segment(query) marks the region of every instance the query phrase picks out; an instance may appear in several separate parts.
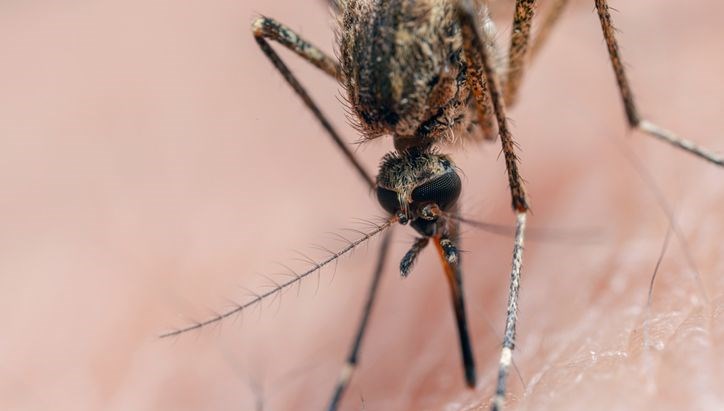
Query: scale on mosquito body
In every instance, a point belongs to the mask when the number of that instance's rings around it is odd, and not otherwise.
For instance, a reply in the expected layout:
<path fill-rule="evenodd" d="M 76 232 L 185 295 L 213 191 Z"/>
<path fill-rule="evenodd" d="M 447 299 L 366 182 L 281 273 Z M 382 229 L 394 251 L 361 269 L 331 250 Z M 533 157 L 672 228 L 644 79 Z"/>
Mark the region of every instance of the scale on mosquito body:
<path fill-rule="evenodd" d="M 506 320 L 492 409 L 502 409 L 506 392 L 506 383 L 515 343 L 516 323 L 528 201 L 518 166 L 515 143 L 508 127 L 506 109 L 515 103 L 527 63 L 544 42 L 568 1 L 553 0 L 543 17 L 536 36 L 531 36 L 532 19 L 538 7 L 534 0 L 517 0 L 507 55 L 501 52 L 495 41 L 497 34 L 484 2 L 480 0 L 336 0 L 330 2 L 337 19 L 338 59 L 328 55 L 279 22 L 267 17 L 257 18 L 252 25 L 253 36 L 263 52 L 313 114 L 368 187 L 375 191 L 381 207 L 389 213 L 389 218 L 339 250 L 328 250 L 330 255 L 321 261 L 309 260 L 311 267 L 305 272 L 294 272 L 292 278 L 218 316 L 169 333 L 164 336 L 176 335 L 222 320 L 285 290 L 378 234 L 382 234 L 381 249 L 358 330 L 328 407 L 330 411 L 337 409 L 358 362 L 359 352 L 389 248 L 391 228 L 394 224 L 409 225 L 418 236 L 400 262 L 399 271 L 403 277 L 410 275 L 418 254 L 431 243 L 436 250 L 451 290 L 465 381 L 469 387 L 475 388 L 477 375 L 465 307 L 460 257 L 457 247 L 460 223 L 472 223 L 458 214 L 462 183 L 453 160 L 442 151 L 445 144 L 458 140 L 499 140 L 502 148 L 514 212 L 516 216 Z M 391 135 L 395 150 L 383 158 L 376 178 L 371 177 L 292 72 L 270 45 L 269 40 L 279 43 L 337 80 L 344 88 L 352 121 L 365 140 Z M 595 0 L 596 9 L 630 126 L 721 166 L 722 158 L 643 119 L 639 116 L 626 78 L 606 0 Z"/>

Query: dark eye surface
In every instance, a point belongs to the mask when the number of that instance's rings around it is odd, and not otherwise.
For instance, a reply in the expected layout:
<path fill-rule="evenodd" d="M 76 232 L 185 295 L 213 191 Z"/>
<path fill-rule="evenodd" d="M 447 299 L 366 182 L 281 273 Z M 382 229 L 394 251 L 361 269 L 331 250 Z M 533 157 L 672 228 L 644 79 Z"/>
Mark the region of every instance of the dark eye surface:
<path fill-rule="evenodd" d="M 417 203 L 427 203 L 431 202 L 437 204 L 442 210 L 446 210 L 455 204 L 461 192 L 461 181 L 458 175 L 453 171 L 448 171 L 438 177 L 415 188 L 412 193 L 412 200 Z"/>
<path fill-rule="evenodd" d="M 377 197 L 379 202 L 383 208 L 391 214 L 395 214 L 400 208 L 397 192 L 378 186 L 377 189 Z"/>

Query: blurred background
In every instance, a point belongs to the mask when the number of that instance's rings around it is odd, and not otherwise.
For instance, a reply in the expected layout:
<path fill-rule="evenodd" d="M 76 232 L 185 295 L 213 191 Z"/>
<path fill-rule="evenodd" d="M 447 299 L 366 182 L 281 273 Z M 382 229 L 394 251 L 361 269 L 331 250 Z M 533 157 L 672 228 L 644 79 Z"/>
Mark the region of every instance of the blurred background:
<path fill-rule="evenodd" d="M 352 219 L 381 217 L 382 211 L 315 121 L 254 43 L 248 26 L 260 13 L 280 20 L 329 53 L 334 53 L 333 20 L 322 1 L 3 1 L 0 11 L 0 410 L 255 410 L 320 409 L 326 404 L 354 332 L 379 242 L 374 240 L 297 289 L 223 324 L 168 340 L 158 340 L 158 334 L 208 317 L 249 296 L 243 287 L 262 292 L 269 283 L 262 275 L 283 271 L 276 262 L 295 264 L 293 252 L 317 242 L 340 248 L 323 233 L 358 226 Z M 516 359 L 519 372 L 510 378 L 512 409 L 721 409 L 724 404 L 723 248 L 720 235 L 724 229 L 722 170 L 638 133 L 628 131 L 592 1 L 574 1 L 526 78 L 518 106 L 510 113 L 533 206 L 529 226 L 594 231 L 593 241 L 566 244 L 530 240 L 526 247 Z M 342 408 L 353 410 L 485 410 L 492 393 L 504 317 L 512 240 L 467 228 L 463 237 L 466 294 L 480 377 L 477 390 L 465 390 L 447 287 L 433 253 L 427 250 L 409 279 L 401 280 L 394 267 L 415 236 L 408 227 L 397 227 L 389 265 L 355 377 Z M 612 4 L 623 53 L 641 112 L 656 122 L 717 151 L 723 152 L 724 4 L 712 0 L 618 2 Z M 500 146 L 482 143 L 451 152 L 464 173 L 463 212 L 471 218 L 502 224 L 513 224 Z M 339 85 L 283 49 L 279 51 L 351 144 L 359 138 L 345 120 Z M 687 261 L 682 243 L 673 238 L 661 265 L 650 311 L 645 310 L 649 282 L 669 224 L 653 193 L 624 153 L 635 153 L 673 207 L 696 269 Z M 388 138 L 355 147 L 369 171 L 375 174 L 380 157 L 393 147 Z M 494 10 L 503 43 L 509 34 L 513 2 L 498 1 Z"/>

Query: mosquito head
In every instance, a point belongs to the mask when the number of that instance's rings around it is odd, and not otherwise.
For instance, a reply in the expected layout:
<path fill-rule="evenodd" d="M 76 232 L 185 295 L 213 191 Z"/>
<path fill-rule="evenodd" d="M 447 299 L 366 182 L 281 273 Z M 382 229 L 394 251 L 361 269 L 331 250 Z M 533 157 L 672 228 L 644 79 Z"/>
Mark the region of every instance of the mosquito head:
<path fill-rule="evenodd" d="M 450 210 L 455 204 L 461 192 L 461 181 L 450 158 L 445 155 L 428 152 L 407 151 L 401 154 L 395 153 L 388 154 L 383 158 L 377 180 L 377 197 L 382 207 L 393 215 L 397 215 L 402 224 L 410 223 L 421 234 L 428 237 L 435 234 L 438 219 L 444 211 Z"/>

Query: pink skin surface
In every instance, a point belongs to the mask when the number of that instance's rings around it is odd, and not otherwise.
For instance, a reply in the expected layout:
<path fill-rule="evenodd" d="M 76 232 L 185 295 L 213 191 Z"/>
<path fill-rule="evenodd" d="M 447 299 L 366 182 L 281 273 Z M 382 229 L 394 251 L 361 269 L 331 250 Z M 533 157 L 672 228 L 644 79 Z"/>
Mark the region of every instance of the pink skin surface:
<path fill-rule="evenodd" d="M 306 250 L 314 242 L 342 248 L 323 233 L 356 226 L 350 219 L 381 217 L 382 211 L 309 114 L 258 49 L 248 29 L 257 12 L 276 17 L 331 53 L 334 43 L 329 16 L 317 2 L 285 1 L 3 2 L 0 6 L 0 373 L 0 410 L 255 410 L 322 409 L 327 401 L 355 329 L 379 241 L 375 240 L 300 286 L 237 319 L 174 339 L 158 340 L 157 334 L 208 316 L 245 296 L 242 286 L 262 292 L 269 282 L 258 274 L 284 271 L 274 261 L 300 267 L 290 249 Z M 526 243 L 516 358 L 521 375 L 510 375 L 510 409 L 575 410 L 712 410 L 724 408 L 724 261 L 721 234 L 724 229 L 724 171 L 636 132 L 628 132 L 592 1 L 576 1 L 525 79 L 519 106 L 509 113 L 521 149 L 522 167 L 533 206 L 529 226 L 592 231 L 596 234 L 572 245 L 533 240 Z M 465 228 L 463 238 L 466 295 L 479 377 L 477 390 L 465 389 L 447 286 L 433 250 L 426 250 L 410 277 L 402 281 L 394 268 L 415 237 L 409 227 L 397 227 L 389 264 L 358 368 L 341 409 L 354 410 L 485 410 L 493 390 L 506 301 L 512 240 Z M 715 0 L 613 2 L 622 49 L 641 112 L 656 122 L 717 151 L 724 152 L 724 42 L 724 4 Z M 504 224 L 513 223 L 499 145 L 483 144 L 450 151 L 464 173 L 463 212 L 471 218 Z M 698 287 L 679 240 L 673 238 L 661 266 L 650 312 L 645 311 L 648 285 L 669 224 L 652 192 L 622 153 L 636 153 L 671 203 L 707 296 Z M 280 52 L 350 142 L 358 137 L 346 122 L 338 85 L 289 53 Z M 371 173 L 392 142 L 382 138 L 356 149 Z M 502 41 L 509 32 L 509 5 L 498 18 Z"/>

